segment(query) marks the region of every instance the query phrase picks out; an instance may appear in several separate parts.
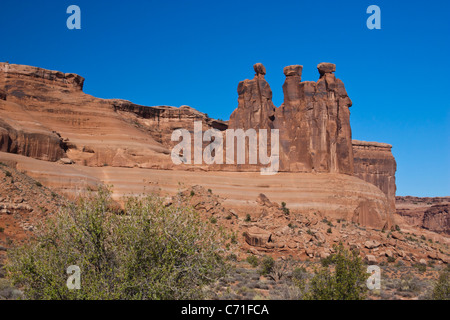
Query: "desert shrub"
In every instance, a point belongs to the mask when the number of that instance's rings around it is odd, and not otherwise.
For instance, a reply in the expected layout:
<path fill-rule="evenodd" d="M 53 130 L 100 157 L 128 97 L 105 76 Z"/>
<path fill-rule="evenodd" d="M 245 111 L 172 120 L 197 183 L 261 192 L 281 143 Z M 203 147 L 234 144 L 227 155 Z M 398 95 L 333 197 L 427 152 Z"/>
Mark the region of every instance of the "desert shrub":
<path fill-rule="evenodd" d="M 261 275 L 267 275 L 271 273 L 273 269 L 275 262 L 273 258 L 269 256 L 264 256 L 260 263 L 260 270 L 259 270 Z"/>
<path fill-rule="evenodd" d="M 251 220 L 251 215 L 250 214 L 246 214 L 246 217 L 244 221 L 246 222 L 250 222 Z"/>
<path fill-rule="evenodd" d="M 433 288 L 432 295 L 432 299 L 437 300 L 450 300 L 450 272 L 445 270 L 440 273 L 440 274 L 438 279 L 435 284 Z"/>
<path fill-rule="evenodd" d="M 422 273 L 425 272 L 426 272 L 427 266 L 425 264 L 417 263 L 414 265 L 418 270 L 418 271 Z"/>
<path fill-rule="evenodd" d="M 239 243 L 238 242 L 236 233 L 232 233 L 230 237 L 230 243 L 235 244 Z"/>
<path fill-rule="evenodd" d="M 328 255 L 327 257 L 323 258 L 322 257 L 320 261 L 322 266 L 322 267 L 326 267 L 330 266 L 333 262 L 333 255 Z"/>
<path fill-rule="evenodd" d="M 289 215 L 290 214 L 290 210 L 286 207 L 286 203 L 284 202 L 281 203 L 281 208 L 282 210 L 285 215 Z"/>
<path fill-rule="evenodd" d="M 307 272 L 305 268 L 303 267 L 295 267 L 291 273 L 291 278 L 294 279 L 304 279 L 307 274 Z"/>
<path fill-rule="evenodd" d="M 236 254 L 232 253 L 230 253 L 230 254 L 226 256 L 226 260 L 231 261 L 232 261 L 236 262 L 237 260 L 238 259 Z"/>
<path fill-rule="evenodd" d="M 369 275 L 366 271 L 360 257 L 356 251 L 350 251 L 346 249 L 341 244 L 335 247 L 336 253 L 331 256 L 331 261 L 334 267 L 334 272 L 327 267 L 323 267 L 314 275 L 309 284 L 309 288 L 305 298 L 315 300 L 361 300 L 365 298 L 366 292 L 366 281 Z"/>
<path fill-rule="evenodd" d="M 247 255 L 247 261 L 252 267 L 256 268 L 259 264 L 258 258 L 257 257 L 253 255 L 249 255 L 248 257 Z"/>
<path fill-rule="evenodd" d="M 36 181 L 35 184 L 36 186 L 41 187 L 42 187 L 42 183 L 38 181 Z"/>
<path fill-rule="evenodd" d="M 422 285 L 420 279 L 419 279 L 414 276 L 410 274 L 405 274 L 403 275 L 402 275 L 396 286 L 397 291 L 402 292 L 409 292 L 416 293 L 420 291 Z"/>
<path fill-rule="evenodd" d="M 66 207 L 45 222 L 39 229 L 39 233 L 26 245 L 8 251 L 7 273 L 13 284 L 24 290 L 25 298 L 34 299 L 195 299 L 204 297 L 203 287 L 218 279 L 226 273 L 227 265 L 222 256 L 222 235 L 210 224 L 203 223 L 195 211 L 185 206 L 164 206 L 161 199 L 151 196 L 143 198 L 131 197 L 127 199 L 123 215 L 112 214 L 108 209 L 111 202 L 110 191 L 101 187 L 97 193 L 90 193 L 80 198 L 77 203 Z M 77 265 L 81 271 L 81 288 L 77 290 L 69 290 L 66 285 L 68 276 L 65 270 L 71 265 Z"/>
<path fill-rule="evenodd" d="M 394 263 L 396 260 L 396 258 L 394 257 L 389 256 L 388 258 L 387 256 L 387 261 L 390 263 Z"/>
<path fill-rule="evenodd" d="M 5 171 L 6 178 L 7 177 L 11 177 L 12 175 L 10 171 Z"/>

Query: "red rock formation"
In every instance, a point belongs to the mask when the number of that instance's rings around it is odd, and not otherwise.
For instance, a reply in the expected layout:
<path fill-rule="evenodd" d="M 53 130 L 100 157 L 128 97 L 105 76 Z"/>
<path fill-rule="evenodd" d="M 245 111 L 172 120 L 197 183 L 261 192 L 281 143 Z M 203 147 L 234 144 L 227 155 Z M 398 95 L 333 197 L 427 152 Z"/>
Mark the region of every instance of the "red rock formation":
<path fill-rule="evenodd" d="M 400 216 L 403 221 L 412 226 L 427 229 L 431 231 L 443 234 L 450 234 L 450 197 L 420 197 L 404 196 L 406 197 L 396 196 L 396 210 L 397 216 Z"/>
<path fill-rule="evenodd" d="M 354 168 L 354 174 L 363 180 L 371 183 L 378 187 L 387 195 L 391 212 L 395 213 L 395 198 L 396 186 L 395 182 L 396 162 L 394 157 L 391 152 L 392 145 L 384 143 L 359 141 L 357 140 L 353 140 Z"/>
<path fill-rule="evenodd" d="M 316 82 L 301 82 L 301 76 L 302 66 L 289 66 L 284 69 L 286 80 L 283 86 L 285 100 L 283 105 L 275 113 L 274 127 L 280 129 L 281 143 L 281 168 L 286 171 L 327 172 L 333 172 L 349 174 L 353 174 L 353 153 L 351 143 L 350 115 L 349 108 L 352 104 L 346 92 L 343 82 L 334 76 L 335 65 L 330 63 L 322 63 L 317 66 L 321 78 Z"/>
<path fill-rule="evenodd" d="M 440 233 L 444 233 L 450 235 L 450 213 L 449 215 L 450 208 L 450 204 L 444 204 L 440 205 L 434 205 L 430 208 L 425 211 L 423 218 L 423 228 L 431 230 Z"/>
<path fill-rule="evenodd" d="M 272 102 L 272 92 L 270 87 L 264 77 L 266 73 L 265 67 L 262 64 L 258 63 L 253 66 L 256 73 L 253 79 L 241 81 L 238 86 L 238 108 L 230 115 L 230 119 L 228 123 L 230 129 L 241 129 L 246 130 L 250 128 L 257 129 L 268 129 L 273 128 L 272 124 L 275 107 Z"/>
<path fill-rule="evenodd" d="M 0 119 L 0 151 L 14 153 L 42 160 L 51 161 L 56 161 L 65 156 L 65 146 L 60 136 L 53 132 L 43 129 L 38 132 L 19 127 L 14 127 L 5 121 Z"/>
<path fill-rule="evenodd" d="M 202 121 L 202 131 L 212 128 L 226 130 L 228 123 L 211 119 L 207 115 L 187 106 L 179 107 L 160 106 L 152 107 L 140 106 L 124 100 L 112 99 L 108 100 L 95 98 L 82 92 L 83 78 L 77 75 L 31 67 L 1 63 L 0 68 L 0 89 L 7 101 L 0 99 L 0 110 L 2 122 L 0 126 L 0 150 L 52 161 L 63 158 L 62 163 L 98 167 L 110 166 L 184 170 L 259 171 L 261 166 L 249 165 L 174 165 L 170 157 L 170 151 L 175 142 L 171 141 L 171 134 L 175 129 L 184 128 L 192 133 L 195 120 Z M 328 63 L 318 64 L 320 78 L 317 82 L 301 81 L 302 66 L 295 65 L 284 68 L 286 79 L 284 86 L 285 102 L 279 109 L 272 104 L 272 91 L 264 78 L 266 71 L 262 64 L 255 64 L 255 78 L 240 82 L 238 88 L 238 107 L 230 117 L 229 129 L 278 129 L 280 133 L 280 142 L 281 171 L 298 172 L 317 172 L 353 175 L 353 152 L 349 119 L 349 108 L 351 104 L 342 82 L 334 76 L 335 65 Z M 345 204 L 338 216 L 342 216 L 344 211 L 349 214 L 351 219 L 378 226 L 383 225 L 390 218 L 386 213 L 385 201 L 374 191 L 370 191 L 371 196 L 362 196 Z M 376 180 L 376 169 L 379 164 L 375 164 L 365 175 L 358 173 L 365 180 L 376 185 L 388 195 L 392 195 L 392 187 L 385 188 L 382 180 Z M 371 217 L 374 209 L 379 218 Z"/>
<path fill-rule="evenodd" d="M 193 129 L 193 120 L 203 121 L 205 129 L 227 127 L 224 122 L 211 119 L 205 114 L 187 106 L 183 106 L 179 108 L 166 106 L 148 107 L 140 106 L 124 100 L 112 99 L 108 100 L 95 98 L 82 92 L 83 78 L 78 75 L 46 70 L 33 67 L 0 63 L 0 87 L 7 95 L 7 101 L 0 99 L 0 110 L 2 122 L 0 126 L 0 142 L 1 150 L 25 155 L 39 159 L 54 161 L 64 156 L 64 152 L 67 147 L 67 156 L 76 163 L 89 166 L 111 166 L 155 168 L 167 169 L 174 167 L 170 157 L 170 149 L 173 145 L 171 134 L 177 128 Z M 64 142 L 61 150 L 60 138 L 52 132 L 59 132 Z"/>
<path fill-rule="evenodd" d="M 322 63 L 317 66 L 321 77 L 317 82 L 301 82 L 302 65 L 295 65 L 284 68 L 286 79 L 283 88 L 285 99 L 284 103 L 278 110 L 272 103 L 272 92 L 269 85 L 264 79 L 265 69 L 261 63 L 254 66 L 256 74 L 253 80 L 245 80 L 239 83 L 238 90 L 238 108 L 230 115 L 229 128 L 234 129 L 278 129 L 280 133 L 280 167 L 281 171 L 302 172 L 333 172 L 349 174 L 353 174 L 353 152 L 351 144 L 350 114 L 348 109 L 351 105 L 351 101 L 348 97 L 342 81 L 334 77 L 335 65 L 328 63 Z"/>
<path fill-rule="evenodd" d="M 35 83 L 38 82 L 42 88 L 42 84 L 55 85 L 69 89 L 73 89 L 78 91 L 82 91 L 84 82 L 84 78 L 74 73 L 65 73 L 58 71 L 54 71 L 30 66 L 4 63 L 0 63 L 0 73 L 3 73 L 3 76 L 0 76 L 0 87 L 4 87 L 8 91 L 15 88 L 9 82 L 9 78 L 16 79 L 21 79 L 25 82 Z M 23 93 L 19 92 L 21 91 L 12 90 L 10 94 L 21 97 Z"/>

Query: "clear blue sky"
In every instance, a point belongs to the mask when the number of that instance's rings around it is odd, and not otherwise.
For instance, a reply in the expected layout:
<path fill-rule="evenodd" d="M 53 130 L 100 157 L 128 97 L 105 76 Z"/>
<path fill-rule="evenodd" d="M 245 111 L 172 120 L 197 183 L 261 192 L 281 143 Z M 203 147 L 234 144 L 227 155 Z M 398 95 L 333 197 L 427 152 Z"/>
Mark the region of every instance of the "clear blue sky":
<path fill-rule="evenodd" d="M 283 66 L 303 64 L 303 80 L 318 80 L 317 63 L 332 62 L 337 65 L 336 76 L 343 80 L 352 101 L 351 120 L 354 139 L 391 143 L 397 162 L 397 195 L 450 196 L 450 71 L 450 0 L 409 1 L 393 0 L 251 1 L 242 0 L 116 1 L 42 1 L 2 0 L 0 12 L 0 60 L 80 74 L 85 77 L 85 92 L 101 98 L 121 98 L 145 105 L 189 105 L 215 118 L 227 119 L 237 105 L 237 82 L 254 76 L 252 64 L 262 62 L 267 68 L 266 78 L 272 87 L 275 106 L 282 103 Z M 68 30 L 66 8 L 74 3 L 81 8 L 81 30 Z M 368 30 L 366 8 L 373 3 L 381 8 L 381 30 Z"/>

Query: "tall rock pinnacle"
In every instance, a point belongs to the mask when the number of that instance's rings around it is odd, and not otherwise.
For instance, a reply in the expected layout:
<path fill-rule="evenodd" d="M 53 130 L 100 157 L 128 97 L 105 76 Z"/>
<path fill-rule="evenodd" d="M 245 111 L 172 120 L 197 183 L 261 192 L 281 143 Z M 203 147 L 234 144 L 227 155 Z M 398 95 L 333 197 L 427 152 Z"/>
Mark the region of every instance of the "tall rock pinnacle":
<path fill-rule="evenodd" d="M 284 102 L 280 108 L 276 108 L 272 102 L 272 92 L 268 83 L 264 78 L 266 72 L 265 68 L 260 62 L 253 66 L 256 73 L 254 79 L 241 81 L 238 86 L 238 108 L 230 115 L 229 128 L 234 129 L 279 129 L 280 135 L 280 169 L 284 171 L 315 172 L 331 172 L 353 174 L 353 155 L 349 108 L 352 104 L 346 92 L 343 82 L 335 77 L 336 66 L 331 63 L 321 63 L 317 66 L 320 77 L 317 82 L 309 81 L 302 82 L 302 65 L 296 65 L 286 66 L 283 71 L 286 77 L 283 87 L 284 97 Z"/>
<path fill-rule="evenodd" d="M 272 121 L 275 110 L 272 100 L 272 92 L 270 86 L 264 78 L 266 72 L 265 67 L 260 63 L 254 64 L 254 69 L 256 73 L 252 80 L 246 80 L 239 82 L 238 89 L 238 108 L 231 114 L 229 122 L 229 128 L 240 129 L 244 129 L 245 130 L 251 128 L 257 129 L 262 128 L 272 128 Z"/>

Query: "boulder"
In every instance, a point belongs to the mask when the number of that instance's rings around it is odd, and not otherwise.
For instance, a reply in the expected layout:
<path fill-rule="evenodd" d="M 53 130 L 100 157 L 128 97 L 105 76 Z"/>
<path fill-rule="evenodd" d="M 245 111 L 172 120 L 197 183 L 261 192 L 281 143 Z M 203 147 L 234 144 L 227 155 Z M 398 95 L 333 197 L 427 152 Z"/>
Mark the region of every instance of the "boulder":
<path fill-rule="evenodd" d="M 364 246 L 369 249 L 373 249 L 378 247 L 382 244 L 375 240 L 369 240 L 364 243 Z"/>
<path fill-rule="evenodd" d="M 328 73 L 328 74 L 332 73 L 336 71 L 336 65 L 331 63 L 324 63 L 326 62 L 318 64 L 317 68 L 321 76 L 322 76 Z"/>
<path fill-rule="evenodd" d="M 377 264 L 378 262 L 375 256 L 373 255 L 366 255 L 365 260 L 368 262 L 366 263 L 373 264 Z"/>
<path fill-rule="evenodd" d="M 255 226 L 253 226 L 248 229 L 244 234 L 245 241 L 250 245 L 253 246 L 260 247 L 264 247 L 267 243 L 271 241 L 271 233 L 264 230 Z"/>

